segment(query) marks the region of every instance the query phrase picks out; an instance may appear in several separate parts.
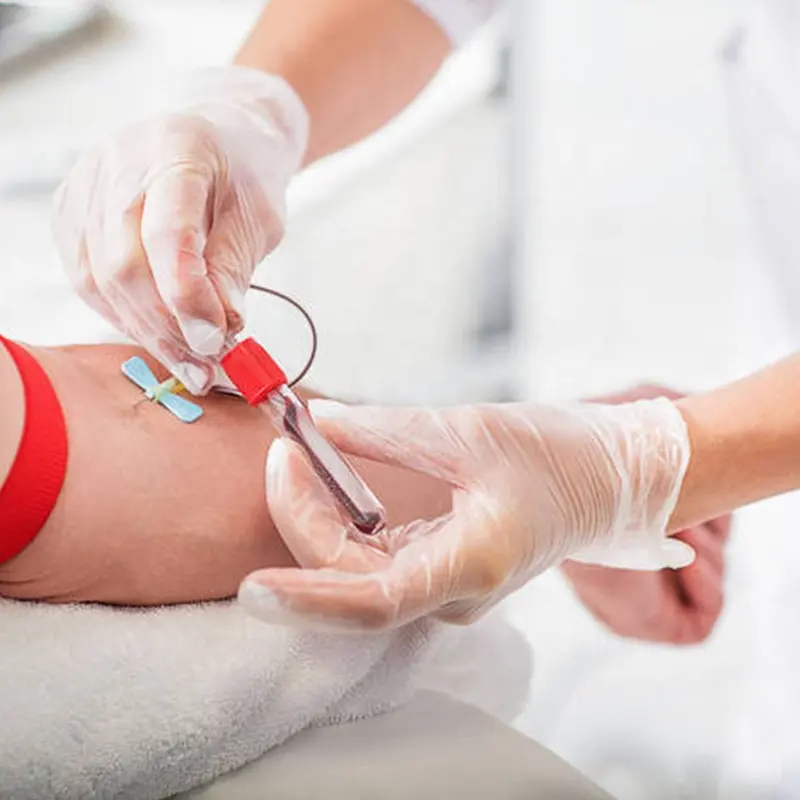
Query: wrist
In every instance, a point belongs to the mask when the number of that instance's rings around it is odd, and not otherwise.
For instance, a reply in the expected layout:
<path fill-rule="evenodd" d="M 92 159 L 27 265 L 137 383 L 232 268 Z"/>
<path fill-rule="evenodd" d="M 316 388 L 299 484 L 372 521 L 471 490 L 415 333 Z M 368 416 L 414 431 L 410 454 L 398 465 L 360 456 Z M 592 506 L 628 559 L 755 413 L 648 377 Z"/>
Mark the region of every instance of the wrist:
<path fill-rule="evenodd" d="M 622 488 L 620 507 L 616 528 L 622 534 L 648 533 L 662 538 L 666 535 L 670 519 L 676 506 L 691 457 L 691 441 L 687 423 L 674 401 L 662 397 L 636 401 L 616 408 L 622 416 L 619 426 L 617 465 L 622 477 Z"/>
<path fill-rule="evenodd" d="M 612 406 L 590 405 L 583 412 L 598 449 L 596 485 L 602 486 L 612 510 L 607 524 L 595 533 L 593 544 L 577 554 L 576 559 L 620 568 L 657 569 L 667 566 L 681 566 L 691 562 L 691 555 L 682 544 L 667 538 L 668 525 L 675 508 L 690 458 L 691 445 L 686 423 L 675 404 L 664 397 Z"/>
<path fill-rule="evenodd" d="M 685 398 L 678 405 L 686 422 L 692 444 L 692 455 L 677 506 L 670 521 L 670 531 L 681 530 L 757 501 L 800 488 L 800 429 L 794 410 L 770 391 L 759 397 L 754 393 L 759 390 L 758 376 L 712 393 Z"/>

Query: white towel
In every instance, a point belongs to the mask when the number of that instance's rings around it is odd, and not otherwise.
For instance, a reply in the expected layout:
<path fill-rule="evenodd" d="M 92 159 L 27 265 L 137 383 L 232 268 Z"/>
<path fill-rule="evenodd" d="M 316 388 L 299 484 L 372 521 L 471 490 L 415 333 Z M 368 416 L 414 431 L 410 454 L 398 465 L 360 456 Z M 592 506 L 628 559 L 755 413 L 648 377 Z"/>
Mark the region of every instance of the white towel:
<path fill-rule="evenodd" d="M 335 636 L 267 626 L 245 615 L 235 603 L 134 610 L 84 606 L 63 607 L 0 601 L 0 796 L 7 799 L 92 798 L 161 798 L 193 788 L 256 758 L 305 727 L 372 715 L 405 701 L 418 689 L 446 685 L 448 671 L 461 676 L 460 687 L 486 708 L 511 715 L 521 708 L 531 667 L 525 643 L 499 640 L 496 633 L 506 623 L 491 618 L 477 627 L 462 629 L 422 622 L 392 633 Z M 473 659 L 464 643 L 474 636 Z M 508 645 L 515 652 L 497 653 L 497 647 Z M 463 681 L 471 669 L 474 679 Z"/>

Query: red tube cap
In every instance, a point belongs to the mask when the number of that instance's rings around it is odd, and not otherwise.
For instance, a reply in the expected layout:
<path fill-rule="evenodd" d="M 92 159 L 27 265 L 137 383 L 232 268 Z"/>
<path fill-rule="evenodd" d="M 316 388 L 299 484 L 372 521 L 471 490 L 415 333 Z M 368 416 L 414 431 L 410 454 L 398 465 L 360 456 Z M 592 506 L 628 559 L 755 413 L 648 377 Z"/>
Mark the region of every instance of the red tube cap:
<path fill-rule="evenodd" d="M 265 349 L 252 338 L 248 338 L 235 345 L 221 360 L 221 365 L 228 376 L 250 405 L 259 405 L 277 388 L 287 383 L 286 375 Z"/>

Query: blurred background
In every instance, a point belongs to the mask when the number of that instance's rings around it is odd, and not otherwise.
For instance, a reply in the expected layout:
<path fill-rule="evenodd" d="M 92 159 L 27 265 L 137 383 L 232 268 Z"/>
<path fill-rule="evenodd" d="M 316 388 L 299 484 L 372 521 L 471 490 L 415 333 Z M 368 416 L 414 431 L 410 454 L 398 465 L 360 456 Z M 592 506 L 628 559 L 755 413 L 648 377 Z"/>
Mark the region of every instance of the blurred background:
<path fill-rule="evenodd" d="M 275 256 L 259 270 L 259 280 L 290 292 L 313 311 L 322 345 L 310 379 L 315 388 L 347 398 L 389 402 L 447 403 L 480 400 L 576 398 L 651 380 L 691 392 L 733 379 L 795 349 L 799 289 L 791 256 L 772 245 L 759 212 L 767 202 L 752 161 L 754 137 L 787 137 L 791 133 L 757 104 L 741 69 L 745 0 L 517 0 L 447 64 L 437 80 L 402 117 L 369 141 L 313 167 L 292 188 L 289 233 Z M 731 547 L 725 616 L 708 643 L 690 650 L 630 643 L 606 634 L 575 601 L 558 574 L 548 574 L 509 600 L 510 613 L 535 647 L 537 666 L 529 705 L 516 723 L 621 798 L 800 798 L 800 588 L 799 503 L 790 496 L 739 513 Z M 229 60 L 262 3 L 140 1 L 127 3 L 0 4 L 0 316 L 4 333 L 36 343 L 114 339 L 116 334 L 66 292 L 48 225 L 50 196 L 78 154 L 113 128 L 152 107 L 180 71 Z M 301 322 L 279 304 L 255 296 L 250 302 L 250 326 L 286 364 L 300 363 L 308 343 Z"/>

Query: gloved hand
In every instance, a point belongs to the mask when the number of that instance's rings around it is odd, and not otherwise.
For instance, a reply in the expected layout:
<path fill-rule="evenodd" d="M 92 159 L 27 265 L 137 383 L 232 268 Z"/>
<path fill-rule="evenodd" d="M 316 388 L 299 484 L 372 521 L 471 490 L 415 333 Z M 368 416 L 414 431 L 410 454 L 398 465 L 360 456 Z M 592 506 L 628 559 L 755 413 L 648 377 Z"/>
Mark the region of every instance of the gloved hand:
<path fill-rule="evenodd" d="M 676 538 L 691 546 L 697 555 L 693 563 L 680 569 L 666 569 L 650 572 L 610 568 L 566 560 L 561 568 L 580 600 L 597 619 L 618 635 L 639 639 L 688 645 L 700 642 L 709 636 L 722 611 L 724 599 L 725 549 L 732 524 L 731 516 L 727 515 L 675 534 Z M 621 403 L 658 397 L 679 399 L 681 395 L 663 387 L 641 386 L 623 393 L 592 400 L 603 403 Z"/>
<path fill-rule="evenodd" d="M 239 600 L 253 614 L 267 621 L 328 627 L 377 628 L 396 627 L 426 614 L 457 623 L 469 622 L 537 574 L 568 557 L 611 565 L 654 569 L 687 565 L 694 557 L 690 546 L 664 535 L 688 464 L 690 448 L 686 426 L 677 408 L 666 398 L 616 406 L 590 405 L 560 408 L 520 404 L 466 407 L 439 411 L 347 407 L 314 401 L 311 410 L 324 433 L 345 452 L 436 476 L 452 486 L 452 513 L 391 530 L 376 541 L 356 540 L 323 486 L 294 444 L 280 439 L 273 444 L 267 464 L 267 494 L 271 515 L 301 569 L 265 570 L 250 574 L 240 589 Z"/>
<path fill-rule="evenodd" d="M 79 294 L 97 311 L 147 349 L 197 394 L 207 391 L 213 382 L 214 362 L 227 335 L 243 327 L 244 296 L 256 265 L 275 248 L 283 234 L 286 186 L 303 159 L 309 122 L 301 100 L 283 79 L 241 67 L 226 67 L 197 73 L 182 88 L 171 113 L 131 125 L 81 160 L 55 195 L 54 230 L 66 271 Z"/>

